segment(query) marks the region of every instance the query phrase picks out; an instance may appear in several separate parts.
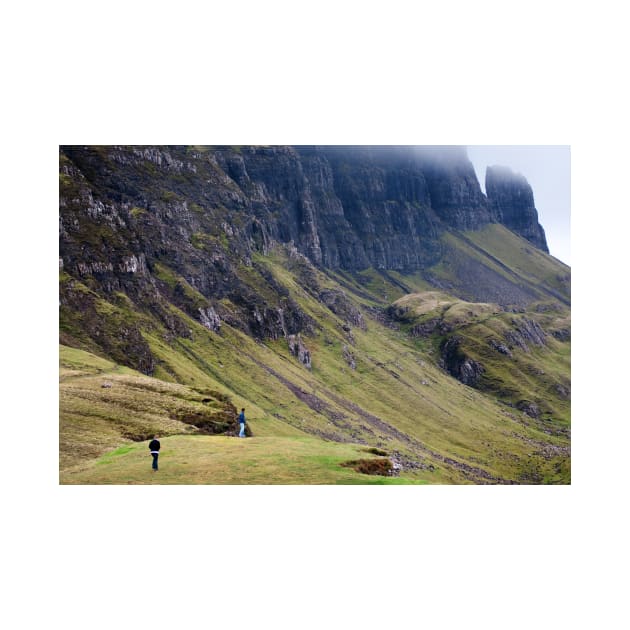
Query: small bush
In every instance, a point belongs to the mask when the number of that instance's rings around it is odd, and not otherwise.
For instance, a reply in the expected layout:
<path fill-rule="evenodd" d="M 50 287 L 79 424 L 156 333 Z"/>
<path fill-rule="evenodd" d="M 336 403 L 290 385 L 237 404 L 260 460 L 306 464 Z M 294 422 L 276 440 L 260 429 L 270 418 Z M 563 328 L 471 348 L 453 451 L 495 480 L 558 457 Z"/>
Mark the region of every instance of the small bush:
<path fill-rule="evenodd" d="M 382 456 L 388 456 L 387 452 L 375 447 L 372 447 L 364 449 L 364 451 L 375 455 Z"/>
<path fill-rule="evenodd" d="M 393 472 L 393 464 L 389 459 L 383 458 L 377 459 L 366 459 L 354 460 L 342 463 L 340 466 L 352 468 L 358 472 L 364 474 L 372 475 L 391 476 Z"/>

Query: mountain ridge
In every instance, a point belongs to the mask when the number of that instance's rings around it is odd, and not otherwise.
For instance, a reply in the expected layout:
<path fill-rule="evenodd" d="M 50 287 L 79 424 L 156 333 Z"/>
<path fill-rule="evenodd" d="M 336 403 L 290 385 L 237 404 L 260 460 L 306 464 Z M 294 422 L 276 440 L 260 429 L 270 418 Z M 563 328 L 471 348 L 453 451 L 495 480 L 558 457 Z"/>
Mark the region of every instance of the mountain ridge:
<path fill-rule="evenodd" d="M 388 450 L 409 476 L 430 483 L 567 483 L 569 456 L 570 269 L 496 219 L 498 211 L 483 194 L 463 148 L 352 147 L 60 147 L 60 342 L 165 381 L 215 391 L 253 410 L 253 435 L 282 431 L 283 424 L 326 441 L 352 441 Z M 498 312 L 485 322 L 465 317 L 447 321 L 439 311 L 418 322 L 393 305 L 401 296 L 439 289 L 465 312 L 477 313 L 476 303 L 494 303 Z M 60 440 L 71 434 L 78 419 L 62 408 Z M 535 441 L 541 454 L 532 460 L 523 448 Z M 538 330 L 539 345 L 523 342 L 524 336 Z M 527 219 L 533 228 L 537 217 L 527 205 Z"/>

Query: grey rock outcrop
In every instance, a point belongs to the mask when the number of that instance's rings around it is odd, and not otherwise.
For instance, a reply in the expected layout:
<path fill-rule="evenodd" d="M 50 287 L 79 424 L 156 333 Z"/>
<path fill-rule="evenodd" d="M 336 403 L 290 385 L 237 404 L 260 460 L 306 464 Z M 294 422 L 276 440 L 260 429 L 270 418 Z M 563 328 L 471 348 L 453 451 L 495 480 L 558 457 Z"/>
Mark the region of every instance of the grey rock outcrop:
<path fill-rule="evenodd" d="M 200 320 L 203 326 L 210 330 L 214 332 L 219 332 L 221 325 L 221 319 L 212 306 L 205 308 L 199 308 Z"/>
<path fill-rule="evenodd" d="M 349 366 L 352 370 L 356 370 L 356 361 L 355 357 L 346 344 L 342 345 L 342 355 L 344 359 Z"/>
<path fill-rule="evenodd" d="M 527 318 L 522 318 L 518 319 L 512 319 L 513 330 L 505 332 L 505 338 L 509 345 L 513 347 L 515 346 L 526 352 L 530 351 L 529 345 L 542 346 L 546 345 L 546 333 L 537 322 Z"/>
<path fill-rule="evenodd" d="M 501 223 L 533 244 L 544 252 L 549 253 L 544 230 L 538 221 L 538 212 L 535 207 L 532 189 L 525 177 L 505 167 L 493 166 L 487 168 L 485 181 L 486 191 L 489 207 L 493 220 Z"/>
<path fill-rule="evenodd" d="M 456 336 L 452 336 L 444 341 L 441 346 L 441 362 L 444 369 L 462 383 L 468 386 L 475 387 L 485 370 L 483 366 L 478 362 L 467 356 L 461 349 L 461 339 Z"/>
<path fill-rule="evenodd" d="M 334 313 L 343 319 L 349 325 L 358 327 L 363 330 L 367 329 L 364 317 L 357 307 L 352 303 L 342 291 L 336 290 L 323 290 L 319 295 L 319 299 Z"/>
<path fill-rule="evenodd" d="M 291 334 L 287 338 L 289 350 L 308 370 L 312 368 L 310 352 L 303 342 L 300 334 L 295 335 Z"/>

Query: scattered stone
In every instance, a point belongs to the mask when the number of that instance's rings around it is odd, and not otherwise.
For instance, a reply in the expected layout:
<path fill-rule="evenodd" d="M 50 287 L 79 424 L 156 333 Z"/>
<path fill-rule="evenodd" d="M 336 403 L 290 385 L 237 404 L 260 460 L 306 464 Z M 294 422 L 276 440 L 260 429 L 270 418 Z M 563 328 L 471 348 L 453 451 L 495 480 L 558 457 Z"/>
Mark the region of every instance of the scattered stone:
<path fill-rule="evenodd" d="M 296 356 L 301 363 L 310 370 L 312 366 L 311 363 L 311 357 L 310 352 L 303 343 L 299 332 L 297 335 L 293 334 L 288 336 L 287 339 L 290 353 Z"/>
<path fill-rule="evenodd" d="M 210 306 L 204 309 L 199 307 L 200 318 L 201 324 L 209 330 L 213 332 L 219 332 L 221 325 L 221 319 L 212 306 Z"/>
<path fill-rule="evenodd" d="M 346 344 L 343 344 L 342 351 L 343 357 L 346 362 L 352 370 L 356 370 L 356 362 L 355 358 L 351 352 Z"/>
<path fill-rule="evenodd" d="M 526 400 L 522 400 L 517 403 L 516 407 L 531 417 L 537 419 L 541 416 L 541 412 L 537 404 Z"/>
<path fill-rule="evenodd" d="M 509 348 L 504 344 L 492 338 L 489 342 L 490 346 L 500 353 L 505 355 L 512 358 L 512 354 Z"/>
<path fill-rule="evenodd" d="M 565 399 L 569 399 L 571 395 L 570 388 L 566 387 L 562 384 L 558 384 L 557 386 L 556 384 L 556 390 L 559 395 L 560 396 Z"/>
<path fill-rule="evenodd" d="M 570 329 L 566 328 L 568 329 L 564 329 L 556 330 L 552 331 L 552 335 L 558 340 L 563 342 L 572 340 L 571 339 L 571 333 Z"/>
<path fill-rule="evenodd" d="M 355 305 L 354 305 L 343 291 L 334 289 L 327 289 L 320 292 L 319 299 L 334 313 L 346 321 L 342 327 L 348 332 L 351 326 L 355 326 L 364 330 L 368 329 L 362 314 Z"/>

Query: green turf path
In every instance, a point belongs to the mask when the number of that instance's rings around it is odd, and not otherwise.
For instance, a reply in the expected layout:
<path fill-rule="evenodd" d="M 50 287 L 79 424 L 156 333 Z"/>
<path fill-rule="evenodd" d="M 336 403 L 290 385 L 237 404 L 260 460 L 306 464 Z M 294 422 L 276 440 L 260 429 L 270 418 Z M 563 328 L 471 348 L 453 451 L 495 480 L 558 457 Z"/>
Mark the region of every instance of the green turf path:
<path fill-rule="evenodd" d="M 360 445 L 333 443 L 310 438 L 260 437 L 240 439 L 234 437 L 197 435 L 193 436 L 179 435 L 161 439 L 162 449 L 159 460 L 159 472 L 152 472 L 151 457 L 146 443 L 126 445 L 108 453 L 96 460 L 62 472 L 60 481 L 65 484 L 307 484 L 393 484 L 428 483 L 420 478 L 388 477 L 361 474 L 340 464 L 350 460 L 375 458 Z"/>

